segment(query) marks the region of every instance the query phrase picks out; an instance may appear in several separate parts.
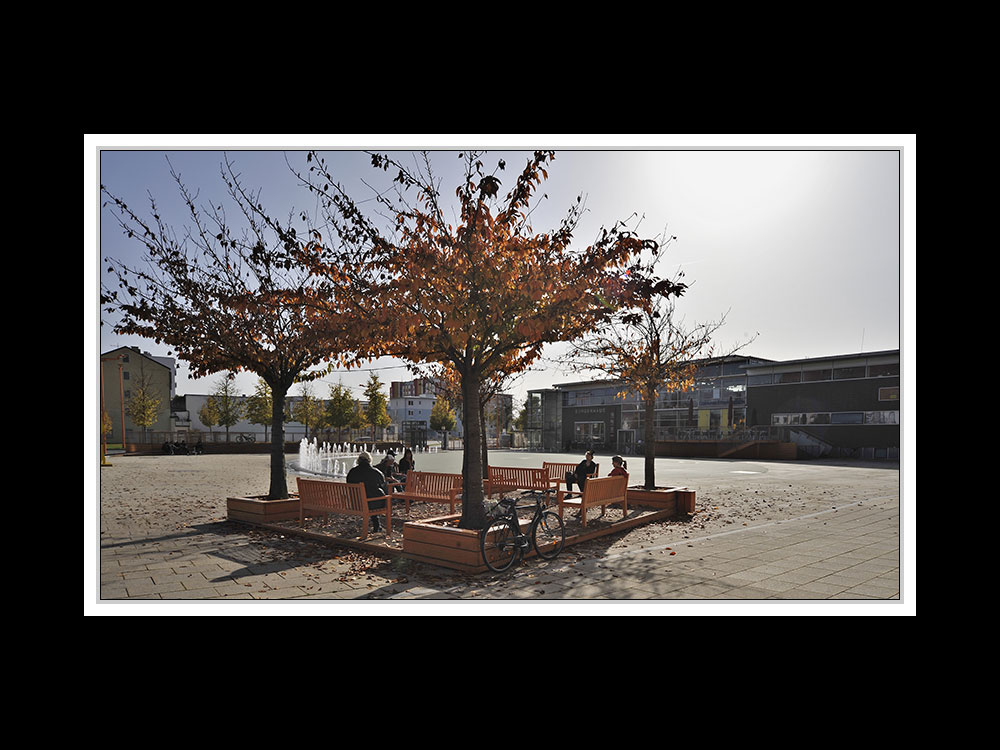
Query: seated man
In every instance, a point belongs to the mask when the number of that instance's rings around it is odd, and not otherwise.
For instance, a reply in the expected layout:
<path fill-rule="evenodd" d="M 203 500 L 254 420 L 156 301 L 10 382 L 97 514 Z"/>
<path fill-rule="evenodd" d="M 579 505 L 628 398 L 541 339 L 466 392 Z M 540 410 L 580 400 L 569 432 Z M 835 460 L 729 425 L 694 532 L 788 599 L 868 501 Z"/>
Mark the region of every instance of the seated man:
<path fill-rule="evenodd" d="M 585 459 L 578 464 L 574 472 L 567 472 L 565 476 L 567 487 L 567 491 L 572 491 L 574 481 L 578 486 L 580 491 L 582 492 L 586 479 L 596 471 L 596 465 L 593 459 L 594 455 L 592 451 L 588 451 L 585 455 Z"/>
<path fill-rule="evenodd" d="M 346 480 L 348 484 L 365 484 L 366 498 L 384 498 L 388 493 L 385 476 L 376 468 L 371 465 L 371 456 L 366 452 L 362 452 L 357 456 L 356 465 L 347 473 Z M 375 510 L 385 508 L 385 499 L 369 501 L 369 510 Z M 381 516 L 373 516 L 372 521 L 372 529 L 375 533 L 381 530 Z"/>
<path fill-rule="evenodd" d="M 400 473 L 398 468 L 392 451 L 388 451 L 385 455 L 380 463 L 376 467 L 383 475 L 387 481 L 400 482 L 405 481 L 405 477 Z"/>

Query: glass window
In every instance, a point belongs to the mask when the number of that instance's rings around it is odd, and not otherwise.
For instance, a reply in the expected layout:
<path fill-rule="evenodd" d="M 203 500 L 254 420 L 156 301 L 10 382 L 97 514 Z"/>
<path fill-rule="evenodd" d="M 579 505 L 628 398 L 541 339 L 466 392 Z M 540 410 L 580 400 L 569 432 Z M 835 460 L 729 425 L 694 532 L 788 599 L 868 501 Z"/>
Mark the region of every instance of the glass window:
<path fill-rule="evenodd" d="M 898 424 L 898 420 L 899 412 L 894 410 L 892 411 L 874 411 L 865 413 L 865 424 Z"/>
<path fill-rule="evenodd" d="M 878 399 L 881 401 L 899 401 L 899 386 L 894 387 L 886 387 L 878 389 Z"/>
<path fill-rule="evenodd" d="M 604 428 L 605 426 L 603 422 L 576 422 L 574 425 L 574 433 L 576 441 L 585 441 L 592 440 L 595 442 L 603 442 L 604 438 Z"/>
<path fill-rule="evenodd" d="M 796 383 L 801 382 L 801 372 L 797 371 L 793 372 L 776 373 L 774 376 L 774 383 Z"/>
<path fill-rule="evenodd" d="M 863 366 L 857 366 L 853 367 L 843 367 L 834 369 L 833 379 L 847 379 L 864 378 L 866 375 L 866 368 Z"/>
<path fill-rule="evenodd" d="M 863 424 L 864 412 L 841 412 L 831 414 L 831 424 Z"/>
<path fill-rule="evenodd" d="M 765 374 L 748 375 L 747 382 L 748 386 L 764 385 L 768 385 L 772 384 L 772 375 L 769 373 Z"/>
<path fill-rule="evenodd" d="M 869 365 L 869 377 L 899 376 L 899 363 L 886 363 L 888 364 Z"/>
<path fill-rule="evenodd" d="M 820 369 L 818 370 L 805 370 L 802 374 L 802 382 L 810 382 L 823 381 L 832 379 L 832 369 Z"/>

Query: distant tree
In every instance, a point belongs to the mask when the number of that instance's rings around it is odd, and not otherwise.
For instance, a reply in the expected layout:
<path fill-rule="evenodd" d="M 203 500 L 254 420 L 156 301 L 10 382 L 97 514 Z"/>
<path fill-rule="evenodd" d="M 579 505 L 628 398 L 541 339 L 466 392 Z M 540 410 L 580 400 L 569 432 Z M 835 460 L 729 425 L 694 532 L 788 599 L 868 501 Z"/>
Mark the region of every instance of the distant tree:
<path fill-rule="evenodd" d="M 270 387 L 262 378 L 258 378 L 254 393 L 247 397 L 245 402 L 246 418 L 249 423 L 265 426 L 265 441 L 267 441 L 268 430 L 273 420 L 273 401 Z"/>
<path fill-rule="evenodd" d="M 752 341 L 755 336 L 734 346 L 723 353 L 715 352 L 714 335 L 724 325 L 726 314 L 717 320 L 688 327 L 675 317 L 675 304 L 671 301 L 663 301 L 645 309 L 621 311 L 614 320 L 575 341 L 571 353 L 564 363 L 578 370 L 595 371 L 622 384 L 621 398 L 631 391 L 637 392 L 643 403 L 644 485 L 646 489 L 655 489 L 655 444 L 654 421 L 656 400 L 662 392 L 690 390 L 694 385 L 694 376 L 700 364 L 694 360 L 733 355 Z"/>
<path fill-rule="evenodd" d="M 351 428 L 354 417 L 355 409 L 355 402 L 349 390 L 341 382 L 336 385 L 330 387 L 329 399 L 326 408 L 326 423 L 332 428 L 337 430 L 337 441 L 341 442 L 343 428 Z"/>
<path fill-rule="evenodd" d="M 443 449 L 447 449 L 447 442 L 448 432 L 454 428 L 456 424 L 456 417 L 455 412 L 451 409 L 447 400 L 442 397 L 438 397 L 435 402 L 430 415 L 429 425 L 431 429 L 444 433 Z"/>
<path fill-rule="evenodd" d="M 130 394 L 125 403 L 125 413 L 134 424 L 143 429 L 143 442 L 146 442 L 146 430 L 155 424 L 161 412 L 161 400 L 158 390 L 154 387 L 152 378 L 140 365 L 140 370 L 137 377 L 132 380 L 130 387 Z"/>
<path fill-rule="evenodd" d="M 313 396 L 311 386 L 303 385 L 300 399 L 295 402 L 292 408 L 292 419 L 301 423 L 306 426 L 306 434 L 309 435 L 311 429 L 314 436 L 323 425 L 325 420 L 326 414 L 325 406 L 321 400 Z"/>
<path fill-rule="evenodd" d="M 521 431 L 527 429 L 531 406 L 531 401 L 530 396 L 527 396 L 523 404 L 512 421 L 513 429 Z"/>
<path fill-rule="evenodd" d="M 210 435 L 213 434 L 212 427 L 219 425 L 219 414 L 214 400 L 210 396 L 203 404 L 199 410 L 198 414 L 200 422 L 210 430 Z"/>
<path fill-rule="evenodd" d="M 148 216 L 142 216 L 104 184 L 100 190 L 109 199 L 105 204 L 125 235 L 144 247 L 144 262 L 132 265 L 107 256 L 108 272 L 116 278 L 118 289 L 102 288 L 101 301 L 106 313 L 120 317 L 113 325 L 114 332 L 137 335 L 171 345 L 179 358 L 189 363 L 193 376 L 203 376 L 224 371 L 252 371 L 272 388 L 272 413 L 269 499 L 288 498 L 285 456 L 284 409 L 287 392 L 296 381 L 321 373 L 313 367 L 340 358 L 357 326 L 331 336 L 337 314 L 327 309 L 321 339 L 312 323 L 313 309 L 303 305 L 299 292 L 308 277 L 307 270 L 285 260 L 290 249 L 316 240 L 305 231 L 300 238 L 290 220 L 283 222 L 268 216 L 259 193 L 252 194 L 241 185 L 228 158 L 220 171 L 241 226 L 233 225 L 222 205 L 197 206 L 194 197 L 171 167 L 170 172 L 185 203 L 190 228 L 178 233 L 161 215 L 154 198 L 150 196 Z"/>
<path fill-rule="evenodd" d="M 243 419 L 245 410 L 242 396 L 237 393 L 232 373 L 231 373 L 217 381 L 215 390 L 210 398 L 214 403 L 214 408 L 218 416 L 217 423 L 226 429 L 226 442 L 229 443 L 230 428 Z"/>
<path fill-rule="evenodd" d="M 351 419 L 350 426 L 352 430 L 360 430 L 364 428 L 369 424 L 366 413 L 359 400 L 354 400 L 354 411 Z"/>
<path fill-rule="evenodd" d="M 373 440 L 375 439 L 374 428 L 381 428 L 384 438 L 384 428 L 391 423 L 387 408 L 388 401 L 382 390 L 383 384 L 377 374 L 372 372 L 365 387 L 364 393 L 368 402 L 365 412 L 367 422 L 373 427 Z"/>

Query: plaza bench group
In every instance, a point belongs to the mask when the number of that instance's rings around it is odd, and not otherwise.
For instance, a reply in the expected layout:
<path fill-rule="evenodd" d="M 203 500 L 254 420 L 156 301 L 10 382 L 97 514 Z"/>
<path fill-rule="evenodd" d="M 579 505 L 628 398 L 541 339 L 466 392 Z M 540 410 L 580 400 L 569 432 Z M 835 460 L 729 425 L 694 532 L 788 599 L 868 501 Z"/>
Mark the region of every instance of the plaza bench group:
<path fill-rule="evenodd" d="M 299 523 L 303 525 L 307 514 L 322 513 L 326 521 L 331 513 L 358 516 L 363 520 L 362 539 L 368 536 L 371 516 L 386 516 L 386 533 L 391 533 L 391 506 L 393 500 L 403 500 L 407 515 L 412 501 L 448 504 L 453 515 L 463 486 L 461 474 L 409 471 L 401 489 L 379 498 L 366 498 L 364 485 L 297 477 L 299 500 Z M 485 496 L 517 490 L 544 492 L 547 505 L 554 490 L 560 517 L 565 507 L 578 507 L 584 528 L 588 509 L 600 507 L 602 517 L 609 505 L 621 504 L 627 514 L 626 476 L 599 478 L 595 469 L 581 491 L 570 491 L 559 488 L 567 472 L 575 472 L 576 464 L 543 462 L 543 468 L 490 466 L 484 484 Z M 372 510 L 368 503 L 374 500 L 385 500 L 384 507 Z"/>
<path fill-rule="evenodd" d="M 363 538 L 368 536 L 370 516 L 386 515 L 386 532 L 391 534 L 391 504 L 393 500 L 403 500 L 408 514 L 411 501 L 447 503 L 451 512 L 455 512 L 457 497 L 461 493 L 462 474 L 454 474 L 410 471 L 406 476 L 402 491 L 375 498 L 366 498 L 364 484 L 348 484 L 344 482 L 297 477 L 300 511 L 300 525 L 304 524 L 307 511 L 322 513 L 325 521 L 333 514 L 355 515 L 363 519 Z M 385 508 L 369 509 L 369 501 L 385 500 Z"/>

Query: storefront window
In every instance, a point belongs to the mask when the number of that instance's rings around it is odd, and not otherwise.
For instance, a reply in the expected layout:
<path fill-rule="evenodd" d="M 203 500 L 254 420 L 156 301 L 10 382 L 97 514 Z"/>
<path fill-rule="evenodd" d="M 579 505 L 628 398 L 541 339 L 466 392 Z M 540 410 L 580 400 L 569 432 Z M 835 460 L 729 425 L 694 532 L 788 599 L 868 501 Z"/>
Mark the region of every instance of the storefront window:
<path fill-rule="evenodd" d="M 602 422 L 576 422 L 574 425 L 574 435 L 576 441 L 586 443 L 588 442 L 599 443 L 604 443 L 604 432 L 605 424 Z"/>

